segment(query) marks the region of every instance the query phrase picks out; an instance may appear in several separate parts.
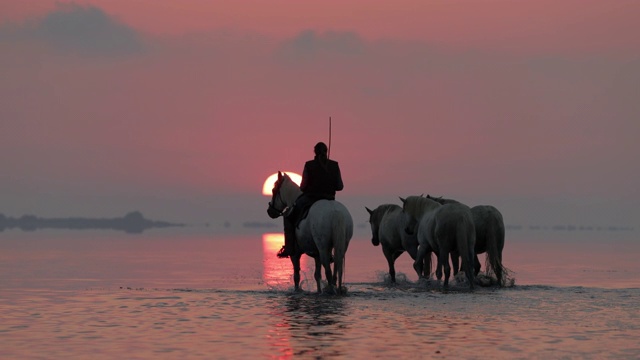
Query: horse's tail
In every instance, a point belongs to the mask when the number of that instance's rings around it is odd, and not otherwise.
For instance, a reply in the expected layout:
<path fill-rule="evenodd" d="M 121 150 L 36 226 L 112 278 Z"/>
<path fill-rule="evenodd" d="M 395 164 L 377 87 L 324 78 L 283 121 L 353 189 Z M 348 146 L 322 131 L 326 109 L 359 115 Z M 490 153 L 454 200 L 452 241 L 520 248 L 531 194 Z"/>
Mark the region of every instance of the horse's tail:
<path fill-rule="evenodd" d="M 507 271 L 502 262 L 502 251 L 504 246 L 505 236 L 505 229 L 501 214 L 496 209 L 497 216 L 491 219 L 491 223 L 487 225 L 487 231 L 486 235 L 487 245 L 487 251 L 485 263 L 485 267 L 488 272 L 489 266 L 494 273 L 495 273 L 499 286 L 504 286 L 506 281 Z"/>
<path fill-rule="evenodd" d="M 459 255 L 462 257 L 462 263 L 467 279 L 470 284 L 470 288 L 474 289 L 474 283 L 475 273 L 474 269 L 475 249 L 475 227 L 471 216 L 465 216 L 463 220 L 458 223 L 456 231 L 457 243 Z"/>
<path fill-rule="evenodd" d="M 348 244 L 347 243 L 347 235 L 346 222 L 344 216 L 340 212 L 336 212 L 333 223 L 332 234 L 334 250 L 334 271 L 337 281 L 337 291 L 341 293 L 344 273 L 346 252 Z"/>

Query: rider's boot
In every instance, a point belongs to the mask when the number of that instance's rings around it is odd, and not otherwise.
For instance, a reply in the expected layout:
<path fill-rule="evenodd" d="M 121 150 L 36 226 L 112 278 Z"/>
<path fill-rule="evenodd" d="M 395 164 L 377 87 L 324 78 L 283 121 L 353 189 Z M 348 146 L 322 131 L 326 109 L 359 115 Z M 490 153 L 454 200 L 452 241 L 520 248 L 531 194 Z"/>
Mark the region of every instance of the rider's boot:
<path fill-rule="evenodd" d="M 277 254 L 277 258 L 286 258 L 294 254 L 296 241 L 295 226 L 291 221 L 291 219 L 285 218 L 284 221 L 284 237 L 285 243 L 282 247 Z"/>

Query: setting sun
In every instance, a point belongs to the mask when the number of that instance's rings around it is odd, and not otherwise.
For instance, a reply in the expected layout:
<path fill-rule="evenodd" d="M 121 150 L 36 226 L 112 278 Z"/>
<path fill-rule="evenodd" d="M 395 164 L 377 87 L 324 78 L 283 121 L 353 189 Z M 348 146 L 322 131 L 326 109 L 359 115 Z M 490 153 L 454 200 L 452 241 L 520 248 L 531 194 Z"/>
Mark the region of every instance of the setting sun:
<path fill-rule="evenodd" d="M 273 173 L 275 174 L 270 175 L 265 181 L 263 185 L 262 194 L 267 196 L 271 196 L 273 187 L 278 178 L 278 173 Z M 300 185 L 302 179 L 301 175 L 298 174 L 293 172 L 287 172 L 289 171 L 285 172 L 291 179 L 293 181 L 297 184 Z"/>

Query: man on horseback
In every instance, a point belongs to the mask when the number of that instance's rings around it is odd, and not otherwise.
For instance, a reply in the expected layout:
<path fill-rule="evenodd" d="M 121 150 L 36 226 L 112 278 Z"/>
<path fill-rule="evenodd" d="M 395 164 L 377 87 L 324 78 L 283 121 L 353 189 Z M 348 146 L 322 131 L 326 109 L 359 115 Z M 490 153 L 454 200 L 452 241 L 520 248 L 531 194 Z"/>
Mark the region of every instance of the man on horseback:
<path fill-rule="evenodd" d="M 276 256 L 280 258 L 285 258 L 294 254 L 296 241 L 296 228 L 298 224 L 306 215 L 306 213 L 313 203 L 320 199 L 335 200 L 336 191 L 341 191 L 344 187 L 338 162 L 328 159 L 328 149 L 326 143 L 320 142 L 315 145 L 314 150 L 315 155 L 314 159 L 305 163 L 300 186 L 302 193 L 296 200 L 294 205 L 291 210 L 284 218 L 284 231 L 285 243 Z"/>

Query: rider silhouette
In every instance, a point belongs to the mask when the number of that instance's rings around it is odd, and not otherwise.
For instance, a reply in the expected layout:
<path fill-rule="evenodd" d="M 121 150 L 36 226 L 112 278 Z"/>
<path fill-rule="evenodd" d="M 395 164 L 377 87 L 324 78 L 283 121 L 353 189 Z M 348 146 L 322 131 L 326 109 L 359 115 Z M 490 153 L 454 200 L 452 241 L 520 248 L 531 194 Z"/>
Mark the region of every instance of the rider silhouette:
<path fill-rule="evenodd" d="M 319 142 L 314 147 L 315 156 L 313 160 L 307 161 L 304 166 L 300 188 L 303 192 L 296 200 L 291 211 L 284 218 L 284 231 L 285 243 L 276 256 L 280 258 L 286 258 L 295 253 L 296 236 L 295 231 L 299 222 L 314 202 L 322 199 L 335 200 L 336 191 L 341 191 L 344 187 L 338 162 L 328 159 L 328 149 L 326 144 Z"/>

